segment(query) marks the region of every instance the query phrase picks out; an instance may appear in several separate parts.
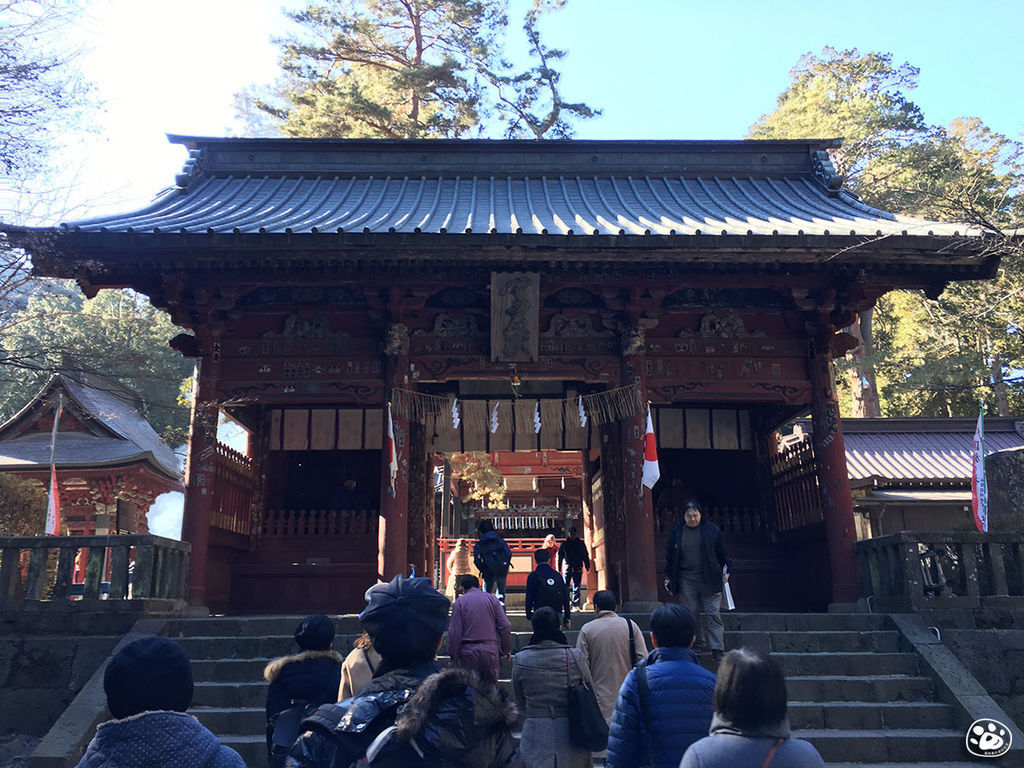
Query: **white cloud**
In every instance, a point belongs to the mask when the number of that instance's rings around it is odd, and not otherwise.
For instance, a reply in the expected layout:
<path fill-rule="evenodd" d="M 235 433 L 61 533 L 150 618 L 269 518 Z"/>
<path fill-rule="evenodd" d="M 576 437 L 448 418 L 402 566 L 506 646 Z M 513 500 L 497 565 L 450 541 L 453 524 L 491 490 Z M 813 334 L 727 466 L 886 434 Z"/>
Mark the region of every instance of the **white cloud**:
<path fill-rule="evenodd" d="M 159 495 L 150 508 L 147 514 L 149 529 L 152 534 L 178 540 L 181 540 L 184 500 L 184 493 L 174 491 Z"/>

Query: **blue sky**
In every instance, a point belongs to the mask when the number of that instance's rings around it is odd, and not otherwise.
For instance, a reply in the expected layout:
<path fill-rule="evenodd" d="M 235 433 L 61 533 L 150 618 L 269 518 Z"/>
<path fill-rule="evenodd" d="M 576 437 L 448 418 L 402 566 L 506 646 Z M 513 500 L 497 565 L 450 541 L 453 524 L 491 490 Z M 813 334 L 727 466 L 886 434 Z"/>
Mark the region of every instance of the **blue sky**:
<path fill-rule="evenodd" d="M 931 122 L 944 124 L 962 115 L 978 115 L 995 130 L 1020 138 L 1024 117 L 1018 77 L 1024 70 L 1024 48 L 1018 38 L 1024 26 L 1024 2 L 984 0 L 974 2 L 871 0 L 857 2 L 641 0 L 570 0 L 567 8 L 546 18 L 542 28 L 549 45 L 566 48 L 570 56 L 562 62 L 564 96 L 603 108 L 603 117 L 578 126 L 580 139 L 742 139 L 751 123 L 774 106 L 776 96 L 789 84 L 788 72 L 801 54 L 828 45 L 892 52 L 897 63 L 907 61 L 921 68 L 920 87 L 912 94 Z M 282 31 L 281 0 L 178 0 L 172 4 L 146 0 L 91 0 L 84 34 L 86 75 L 95 81 L 105 106 L 99 135 L 75 146 L 68 166 L 79 166 L 78 183 L 92 197 L 117 208 L 136 204 L 170 183 L 183 162 L 184 150 L 166 145 L 165 133 L 223 135 L 233 120 L 232 94 L 250 82 L 271 80 L 276 70 L 276 52 L 268 37 Z M 510 38 L 519 39 L 518 19 L 513 17 Z M 514 7 L 525 8 L 525 0 L 514 0 Z"/>

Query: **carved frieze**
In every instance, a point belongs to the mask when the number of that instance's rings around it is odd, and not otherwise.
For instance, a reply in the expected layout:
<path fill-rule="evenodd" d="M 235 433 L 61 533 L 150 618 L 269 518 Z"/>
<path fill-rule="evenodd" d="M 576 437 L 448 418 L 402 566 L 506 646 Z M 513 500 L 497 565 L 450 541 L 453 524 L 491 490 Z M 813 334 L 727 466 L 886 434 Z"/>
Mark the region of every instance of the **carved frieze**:
<path fill-rule="evenodd" d="M 677 334 L 677 338 L 702 337 L 714 337 L 732 339 L 765 337 L 765 332 L 758 330 L 747 331 L 743 320 L 734 309 L 711 309 L 703 315 L 696 330 L 690 331 L 685 330 Z"/>
<path fill-rule="evenodd" d="M 624 356 L 632 356 L 645 354 L 646 348 L 646 330 L 644 326 L 638 323 L 624 324 L 620 327 L 620 340 L 621 354 Z"/>
<path fill-rule="evenodd" d="M 409 331 L 407 326 L 401 323 L 391 323 L 386 328 L 384 340 L 384 353 L 388 356 L 400 356 L 409 354 Z"/>
<path fill-rule="evenodd" d="M 305 317 L 297 313 L 292 313 L 285 319 L 281 333 L 269 331 L 262 335 L 261 354 L 274 356 L 295 355 L 337 355 L 346 353 L 350 334 L 344 332 L 331 332 L 326 314 L 318 313 Z"/>

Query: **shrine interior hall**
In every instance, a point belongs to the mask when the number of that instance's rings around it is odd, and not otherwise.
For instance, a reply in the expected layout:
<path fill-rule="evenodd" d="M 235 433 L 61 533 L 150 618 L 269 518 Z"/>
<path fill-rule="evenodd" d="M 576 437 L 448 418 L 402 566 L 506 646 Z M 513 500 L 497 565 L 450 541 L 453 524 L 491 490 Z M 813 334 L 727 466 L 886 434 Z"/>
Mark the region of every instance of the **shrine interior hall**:
<path fill-rule="evenodd" d="M 85 295 L 127 286 L 145 295 L 183 330 L 170 344 L 197 366 L 186 484 L 184 537 L 192 546 L 188 588 L 191 603 L 225 611 L 358 610 L 368 584 L 409 571 L 441 575 L 443 554 L 482 517 L 493 518 L 524 558 L 543 534 L 575 522 L 594 554 L 587 589 L 614 588 L 628 608 L 643 609 L 666 597 L 661 587 L 665 539 L 686 497 L 695 497 L 724 531 L 735 561 L 732 589 L 745 609 L 817 610 L 858 599 L 856 533 L 832 363 L 859 343 L 850 330 L 857 317 L 891 289 L 920 289 L 935 297 L 952 281 L 991 277 L 999 260 L 980 232 L 870 208 L 845 189 L 828 156 L 840 141 L 574 141 L 239 139 L 171 136 L 190 153 L 182 173 L 144 209 L 48 228 L 7 227 L 11 243 L 29 252 L 36 274 L 74 279 Z M 465 453 L 489 456 L 508 489 L 508 508 L 467 507 L 444 467 Z M 655 430 L 662 477 L 652 490 L 641 483 L 648 408 Z M 221 418 L 235 419 L 249 433 L 246 451 L 232 451 L 218 437 Z M 794 418 L 810 415 L 810 440 L 780 446 L 777 436 Z"/>

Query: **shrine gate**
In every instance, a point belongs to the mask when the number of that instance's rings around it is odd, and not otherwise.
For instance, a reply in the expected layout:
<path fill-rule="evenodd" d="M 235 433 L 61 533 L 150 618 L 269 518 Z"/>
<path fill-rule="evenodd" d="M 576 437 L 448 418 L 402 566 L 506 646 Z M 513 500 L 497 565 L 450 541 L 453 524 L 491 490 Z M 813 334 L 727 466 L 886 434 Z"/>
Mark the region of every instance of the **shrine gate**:
<path fill-rule="evenodd" d="M 433 467 L 446 452 L 475 451 L 577 467 L 578 524 L 595 557 L 591 588 L 611 586 L 637 609 L 665 597 L 660 587 L 664 540 L 684 497 L 694 495 L 724 530 L 737 558 L 732 585 L 743 607 L 814 608 L 858 598 L 854 520 L 831 362 L 856 342 L 844 329 L 887 290 L 916 287 L 936 296 L 949 281 L 991 276 L 997 260 L 961 227 L 915 220 L 869 208 L 843 189 L 826 153 L 837 141 L 593 142 L 322 140 L 171 137 L 191 154 L 175 185 L 143 210 L 49 229 L 10 229 L 11 240 L 30 252 L 37 274 L 75 279 L 89 297 L 104 288 L 131 286 L 188 330 L 171 343 L 198 364 L 183 536 L 192 544 L 190 591 L 192 603 L 233 610 L 356 610 L 369 583 L 409 569 L 432 574 L 439 526 Z M 779 457 L 776 428 L 810 411 L 814 437 L 804 454 Z M 227 413 L 251 432 L 250 456 L 228 461 L 215 436 L 221 413 Z M 648 401 L 659 442 L 662 478 L 651 493 L 640 484 Z M 385 451 L 389 418 L 398 452 L 393 477 Z M 514 508 L 503 515 L 516 525 L 532 511 Z"/>

